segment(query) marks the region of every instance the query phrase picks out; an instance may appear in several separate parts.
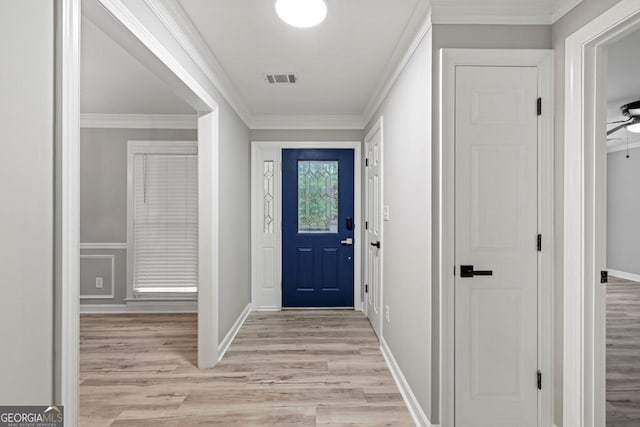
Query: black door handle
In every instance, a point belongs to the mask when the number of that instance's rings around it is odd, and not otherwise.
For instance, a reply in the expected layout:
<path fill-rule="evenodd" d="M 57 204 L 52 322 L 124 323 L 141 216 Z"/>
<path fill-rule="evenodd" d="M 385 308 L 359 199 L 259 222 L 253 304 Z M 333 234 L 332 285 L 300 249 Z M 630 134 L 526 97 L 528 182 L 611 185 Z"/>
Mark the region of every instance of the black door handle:
<path fill-rule="evenodd" d="M 475 276 L 492 276 L 494 271 L 490 270 L 474 270 L 474 266 L 472 265 L 461 265 L 460 268 L 460 276 L 464 278 L 471 278 Z"/>
<path fill-rule="evenodd" d="M 375 247 L 379 249 L 380 249 L 381 245 L 382 244 L 378 241 L 376 242 L 371 242 L 370 245 Z"/>

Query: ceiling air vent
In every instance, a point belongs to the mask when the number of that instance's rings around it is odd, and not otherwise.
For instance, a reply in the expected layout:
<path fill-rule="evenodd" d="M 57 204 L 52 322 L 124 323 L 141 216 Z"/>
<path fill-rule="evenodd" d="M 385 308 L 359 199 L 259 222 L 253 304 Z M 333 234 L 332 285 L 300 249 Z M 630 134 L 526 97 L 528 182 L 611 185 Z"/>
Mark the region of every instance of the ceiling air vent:
<path fill-rule="evenodd" d="M 271 85 L 271 84 L 275 85 L 282 84 L 293 84 L 297 83 L 298 79 L 297 73 L 266 73 L 264 75 L 266 83 Z"/>

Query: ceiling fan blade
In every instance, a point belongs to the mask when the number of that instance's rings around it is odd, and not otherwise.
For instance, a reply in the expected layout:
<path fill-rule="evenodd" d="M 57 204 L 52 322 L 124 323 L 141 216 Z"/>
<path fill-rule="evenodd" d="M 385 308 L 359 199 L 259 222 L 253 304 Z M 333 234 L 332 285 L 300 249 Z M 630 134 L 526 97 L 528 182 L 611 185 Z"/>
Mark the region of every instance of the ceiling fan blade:
<path fill-rule="evenodd" d="M 622 124 L 607 131 L 607 136 L 608 136 L 626 127 L 628 125 L 626 124 Z"/>
<path fill-rule="evenodd" d="M 629 122 L 633 120 L 633 118 L 631 118 L 627 119 L 618 121 L 609 122 L 607 123 L 608 125 L 612 124 L 625 123 Z"/>

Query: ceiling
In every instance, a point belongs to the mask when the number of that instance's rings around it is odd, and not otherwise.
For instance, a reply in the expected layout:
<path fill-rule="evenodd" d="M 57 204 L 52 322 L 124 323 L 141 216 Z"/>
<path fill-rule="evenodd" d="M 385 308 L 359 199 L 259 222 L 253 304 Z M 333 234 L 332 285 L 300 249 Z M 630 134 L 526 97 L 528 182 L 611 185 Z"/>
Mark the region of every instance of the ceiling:
<path fill-rule="evenodd" d="M 607 47 L 607 120 L 611 121 L 625 119 L 620 113 L 620 106 L 630 102 L 640 100 L 640 31 L 637 31 L 612 44 Z M 629 142 L 640 141 L 640 134 L 633 134 L 629 133 Z M 618 131 L 611 137 L 624 137 L 626 143 L 626 136 L 624 132 Z"/>
<path fill-rule="evenodd" d="M 432 21 L 438 23 L 491 23 L 550 24 L 583 0 L 326 0 L 328 7 L 327 19 L 317 27 L 306 29 L 294 28 L 282 22 L 275 13 L 274 0 L 168 0 L 163 3 L 221 82 L 220 90 L 249 125 L 263 124 L 322 123 L 329 117 L 334 125 L 344 120 L 345 126 L 360 126 L 376 106 L 375 101 L 380 98 L 421 28 L 430 9 Z M 105 33 L 100 20 L 82 18 L 82 65 L 81 104 L 83 113 L 138 114 L 193 114 L 193 108 L 173 93 L 172 89 L 109 36 L 111 29 Z M 294 86 L 266 85 L 264 73 L 297 73 L 299 80 Z"/>
<path fill-rule="evenodd" d="M 406 28 L 412 23 L 412 14 L 421 0 L 327 0 L 328 12 L 326 20 L 318 26 L 310 29 L 297 29 L 282 22 L 276 14 L 273 1 L 257 0 L 178 0 L 204 39 L 253 115 L 361 115 L 384 75 L 397 47 L 404 51 L 405 46 L 398 46 L 407 30 L 413 38 L 415 30 Z M 262 74 L 270 72 L 298 72 L 299 82 L 291 86 L 268 86 Z"/>
<path fill-rule="evenodd" d="M 173 93 L 169 86 L 161 80 L 108 36 L 90 20 L 83 17 L 81 24 L 81 112 L 96 114 L 193 114 L 194 110 L 184 101 Z"/>

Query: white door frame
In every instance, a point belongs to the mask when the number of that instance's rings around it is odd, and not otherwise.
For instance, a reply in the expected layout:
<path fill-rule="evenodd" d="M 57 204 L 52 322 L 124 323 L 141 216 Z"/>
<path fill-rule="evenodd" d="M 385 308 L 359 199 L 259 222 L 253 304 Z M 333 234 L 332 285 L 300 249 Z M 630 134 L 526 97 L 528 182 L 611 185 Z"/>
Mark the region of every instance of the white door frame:
<path fill-rule="evenodd" d="M 56 4 L 56 76 L 56 163 L 55 281 L 54 322 L 55 328 L 54 395 L 55 403 L 65 406 L 65 426 L 76 427 L 79 421 L 79 363 L 80 285 L 79 275 L 80 253 L 80 96 L 80 34 L 81 0 L 59 0 Z M 182 65 L 128 9 L 120 0 L 99 0 L 100 4 L 121 26 L 119 31 L 128 31 L 139 48 L 148 49 L 158 61 L 159 72 L 172 74 L 180 83 L 179 94 L 198 110 L 199 228 L 198 361 L 199 368 L 213 367 L 218 361 L 218 252 L 218 166 L 219 162 L 218 150 L 219 106 L 210 93 L 196 82 L 193 77 Z"/>
<path fill-rule="evenodd" d="M 294 142 L 276 141 L 252 141 L 251 146 L 251 202 L 252 229 L 251 229 L 252 307 L 253 311 L 282 311 L 282 262 L 281 245 L 282 239 L 281 216 L 282 190 L 281 169 L 282 149 L 354 149 L 354 223 L 356 227 L 354 234 L 354 310 L 362 311 L 362 245 L 364 222 L 362 218 L 362 145 L 361 141 L 298 141 Z M 260 240 L 258 236 L 263 226 L 263 219 L 260 214 L 260 207 L 263 203 L 262 194 L 263 182 L 259 179 L 263 176 L 256 173 L 259 163 L 258 152 L 261 148 L 280 150 L 276 172 L 277 177 L 275 185 L 276 196 L 275 201 L 275 225 L 274 231 L 276 241 L 280 243 L 274 261 L 275 282 L 277 291 L 274 295 L 273 300 L 266 305 L 260 300 L 261 277 L 259 258 L 260 254 Z"/>
<path fill-rule="evenodd" d="M 563 343 L 564 347 L 563 372 L 563 426 L 593 427 L 604 425 L 606 416 L 606 312 L 606 288 L 600 284 L 600 270 L 606 270 L 604 249 L 603 206 L 599 202 L 606 194 L 604 172 L 606 150 L 597 148 L 599 143 L 604 148 L 606 115 L 603 99 L 606 74 L 604 46 L 637 29 L 640 25 L 640 0 L 623 0 L 567 38 L 565 58 L 565 87 L 564 222 L 564 322 Z"/>
<path fill-rule="evenodd" d="M 441 238 L 440 247 L 441 263 L 439 267 L 440 287 L 440 402 L 441 426 L 454 426 L 454 407 L 455 390 L 454 373 L 454 341 L 454 273 L 455 261 L 454 249 L 455 187 L 455 72 L 457 66 L 510 66 L 537 67 L 539 71 L 539 94 L 543 101 L 543 112 L 538 125 L 538 228 L 543 237 L 543 250 L 539 252 L 538 265 L 538 353 L 539 367 L 543 374 L 543 385 L 538 402 L 538 425 L 547 427 L 553 425 L 553 221 L 553 110 L 553 50 L 441 49 L 440 113 L 440 133 L 439 137 L 440 159 L 440 222 L 439 227 Z"/>
<path fill-rule="evenodd" d="M 368 152 L 367 145 L 379 131 L 380 135 L 380 163 L 381 161 L 379 195 L 380 205 L 380 239 L 383 243 L 382 247 L 379 250 L 379 263 L 380 267 L 379 288 L 379 305 L 378 310 L 379 314 L 379 329 L 380 339 L 383 335 L 384 320 L 383 309 L 384 258 L 384 217 L 383 218 L 384 204 L 384 118 L 382 115 L 372 127 L 365 138 L 364 145 L 365 154 Z M 365 178 L 364 182 L 365 190 L 365 207 L 371 195 L 368 192 L 369 169 L 365 166 Z M 369 282 L 368 272 L 369 270 L 367 255 L 364 259 L 365 284 Z M 365 293 L 363 304 L 363 311 L 368 317 L 368 304 L 366 300 L 367 296 Z M 367 237 L 364 242 L 368 250 L 368 237 Z M 363 235 L 368 236 L 365 230 Z M 365 221 L 369 218 L 364 217 Z"/>

